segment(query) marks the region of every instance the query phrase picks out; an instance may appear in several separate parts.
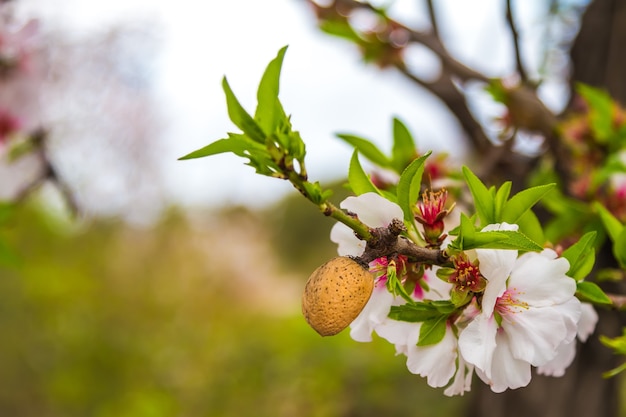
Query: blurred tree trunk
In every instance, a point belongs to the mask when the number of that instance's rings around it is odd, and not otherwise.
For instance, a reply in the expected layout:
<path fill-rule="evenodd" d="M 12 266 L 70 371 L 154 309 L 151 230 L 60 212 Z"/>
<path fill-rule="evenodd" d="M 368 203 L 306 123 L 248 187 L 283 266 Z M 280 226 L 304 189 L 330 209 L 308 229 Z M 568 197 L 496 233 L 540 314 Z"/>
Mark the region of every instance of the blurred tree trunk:
<path fill-rule="evenodd" d="M 468 417 L 524 417 L 531 416 L 556 417 L 617 417 L 619 410 L 618 379 L 603 379 L 600 374 L 618 365 L 619 359 L 598 342 L 598 335 L 617 336 L 624 321 L 623 315 L 610 311 L 599 311 L 600 319 L 595 333 L 586 344 L 579 345 L 577 358 L 562 378 L 541 377 L 535 374 L 528 387 L 495 395 L 486 385 L 479 383 L 473 384 L 473 396 Z M 573 67 L 572 82 L 580 82 L 605 89 L 619 102 L 626 105 L 626 55 L 623 51 L 626 44 L 626 0 L 593 0 L 585 12 L 581 22 L 581 27 L 570 53 Z M 616 265 L 609 248 L 598 255 L 597 265 L 603 267 Z"/>

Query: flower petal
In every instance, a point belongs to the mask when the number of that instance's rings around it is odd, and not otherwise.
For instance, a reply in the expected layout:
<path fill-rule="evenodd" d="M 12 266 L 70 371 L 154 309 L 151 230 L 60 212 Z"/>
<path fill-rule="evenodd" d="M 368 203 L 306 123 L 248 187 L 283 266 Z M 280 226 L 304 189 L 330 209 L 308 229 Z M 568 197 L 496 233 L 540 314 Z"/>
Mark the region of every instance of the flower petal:
<path fill-rule="evenodd" d="M 482 306 L 484 312 L 489 316 L 492 314 L 497 298 L 501 296 L 506 289 L 506 282 L 515 264 L 518 254 L 518 250 L 475 249 L 479 263 L 479 268 L 481 273 L 488 281 L 483 295 Z M 481 231 L 518 230 L 518 226 L 505 223 L 488 225 Z"/>
<path fill-rule="evenodd" d="M 368 302 L 360 313 L 350 325 L 350 335 L 355 341 L 362 342 L 368 342 L 372 341 L 372 331 L 379 325 L 386 320 L 394 300 L 394 296 L 388 292 L 385 286 L 376 286 Z"/>
<path fill-rule="evenodd" d="M 574 360 L 576 351 L 576 341 L 574 339 L 568 343 L 562 343 L 557 350 L 557 355 L 551 360 L 545 364 L 537 368 L 537 374 L 555 377 L 562 377 L 565 373 L 565 371 Z"/>
<path fill-rule="evenodd" d="M 465 391 L 470 391 L 472 378 L 474 372 L 474 368 L 472 364 L 467 364 L 461 355 L 459 355 L 458 360 L 458 368 L 454 377 L 453 381 L 444 391 L 444 395 L 449 396 L 459 395 L 463 395 Z"/>
<path fill-rule="evenodd" d="M 458 355 L 457 346 L 457 340 L 450 326 L 448 325 L 443 339 L 437 344 L 422 347 L 417 345 L 420 332 L 412 333 L 412 338 L 408 340 L 407 349 L 407 367 L 411 373 L 420 375 L 427 378 L 427 383 L 432 387 L 442 387 L 448 384 L 455 373 L 456 369 L 456 359 Z"/>
<path fill-rule="evenodd" d="M 581 303 L 581 314 L 580 319 L 578 323 L 578 328 L 577 335 L 579 340 L 585 342 L 590 335 L 594 332 L 596 325 L 598 321 L 598 315 L 594 308 L 592 304 L 586 303 Z"/>
<path fill-rule="evenodd" d="M 467 362 L 473 365 L 477 368 L 485 372 L 489 378 L 491 373 L 493 353 L 496 347 L 496 335 L 498 326 L 493 316 L 489 317 L 481 313 L 473 320 L 468 325 L 460 334 L 458 343 L 460 353 Z"/>
<path fill-rule="evenodd" d="M 531 371 L 529 363 L 515 358 L 512 354 L 510 347 L 513 345 L 504 332 L 498 332 L 496 339 L 497 347 L 494 351 L 491 372 L 491 376 L 477 368 L 477 374 L 485 383 L 489 384 L 493 392 L 499 393 L 509 389 L 514 389 L 527 386 L 531 379 Z"/>
<path fill-rule="evenodd" d="M 569 302 L 556 306 L 537 308 L 530 308 L 514 313 L 502 315 L 502 327 L 511 341 L 511 350 L 515 358 L 526 361 L 535 366 L 541 366 L 554 358 L 561 343 L 573 340 L 576 334 L 576 324 L 580 316 L 580 303 L 576 298 L 572 297 Z"/>
<path fill-rule="evenodd" d="M 566 275 L 569 268 L 569 262 L 564 258 L 553 258 L 557 255 L 549 248 L 540 253 L 530 252 L 519 257 L 511 274 L 508 287 L 515 288 L 519 295 L 519 299 L 531 305 L 537 307 L 555 305 L 565 302 L 573 296 L 576 290 L 576 281 Z"/>
<path fill-rule="evenodd" d="M 360 195 L 356 197 L 352 196 L 347 198 L 341 202 L 340 207 L 357 214 L 358 218 L 367 225 L 372 228 L 388 226 L 394 218 L 403 219 L 404 215 L 402 209 L 396 204 L 375 193 L 371 192 Z"/>
<path fill-rule="evenodd" d="M 341 256 L 359 256 L 363 254 L 366 246 L 366 242 L 357 238 L 352 229 L 341 223 L 337 223 L 331 228 L 330 237 L 331 241 L 338 245 L 338 254 Z"/>

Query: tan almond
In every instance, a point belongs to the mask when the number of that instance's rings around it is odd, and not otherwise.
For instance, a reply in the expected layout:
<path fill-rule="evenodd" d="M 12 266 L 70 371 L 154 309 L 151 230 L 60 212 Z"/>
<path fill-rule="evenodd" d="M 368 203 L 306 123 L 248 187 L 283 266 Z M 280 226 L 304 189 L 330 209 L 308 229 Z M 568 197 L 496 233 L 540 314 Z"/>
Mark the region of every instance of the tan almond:
<path fill-rule="evenodd" d="M 302 309 L 304 317 L 311 327 L 323 336 L 329 336 L 337 334 L 347 327 L 360 313 L 370 298 L 374 285 L 374 276 L 356 261 L 348 257 L 336 257 L 317 268 L 311 275 L 306 283 L 302 300 Z"/>

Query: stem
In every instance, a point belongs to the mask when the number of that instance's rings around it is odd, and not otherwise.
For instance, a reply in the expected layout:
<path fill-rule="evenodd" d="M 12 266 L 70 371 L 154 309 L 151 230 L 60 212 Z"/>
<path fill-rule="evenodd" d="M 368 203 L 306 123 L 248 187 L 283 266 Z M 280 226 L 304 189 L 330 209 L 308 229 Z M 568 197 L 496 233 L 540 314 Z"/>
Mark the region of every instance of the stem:
<path fill-rule="evenodd" d="M 287 178 L 300 193 L 319 208 L 325 215 L 331 217 L 347 226 L 353 230 L 359 239 L 367 241 L 372 240 L 374 236 L 372 234 L 369 227 L 360 221 L 357 217 L 350 215 L 345 211 L 337 207 L 330 202 L 326 201 L 320 202 L 316 202 L 317 199 L 308 192 L 305 186 L 306 183 L 311 184 L 302 176 L 292 170 L 288 170 L 287 174 Z"/>
<path fill-rule="evenodd" d="M 374 237 L 370 231 L 369 227 L 363 223 L 356 217 L 350 215 L 329 202 L 325 202 L 319 205 L 320 209 L 326 215 L 344 224 L 356 232 L 356 234 L 359 239 L 367 241 L 371 241 Z"/>

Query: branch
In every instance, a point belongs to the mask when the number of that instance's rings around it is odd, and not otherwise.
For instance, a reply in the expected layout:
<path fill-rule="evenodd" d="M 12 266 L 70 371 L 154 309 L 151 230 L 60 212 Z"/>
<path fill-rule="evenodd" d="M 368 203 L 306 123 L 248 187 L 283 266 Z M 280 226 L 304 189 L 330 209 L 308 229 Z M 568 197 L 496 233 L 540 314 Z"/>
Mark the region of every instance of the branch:
<path fill-rule="evenodd" d="M 514 46 L 515 55 L 517 72 L 520 76 L 522 82 L 524 85 L 528 81 L 528 77 L 526 72 L 522 63 L 521 56 L 519 40 L 519 34 L 516 27 L 513 16 L 511 4 L 511 0 L 506 0 L 506 20 L 508 24 L 509 30 L 511 31 L 512 39 Z"/>
<path fill-rule="evenodd" d="M 367 264 L 376 259 L 382 257 L 388 257 L 396 255 L 404 255 L 411 259 L 412 261 L 432 265 L 446 265 L 448 262 L 448 257 L 445 252 L 439 249 L 431 249 L 419 246 L 404 237 L 399 235 L 406 230 L 403 222 L 399 219 L 395 219 L 386 227 L 371 229 L 372 239 L 368 240 L 365 251 L 359 260 Z"/>
<path fill-rule="evenodd" d="M 433 0 L 427 0 L 427 5 L 429 16 L 431 23 L 433 35 L 436 37 L 439 37 L 439 34 L 438 25 L 434 8 Z"/>

